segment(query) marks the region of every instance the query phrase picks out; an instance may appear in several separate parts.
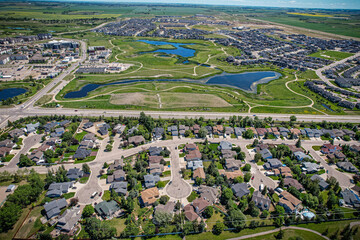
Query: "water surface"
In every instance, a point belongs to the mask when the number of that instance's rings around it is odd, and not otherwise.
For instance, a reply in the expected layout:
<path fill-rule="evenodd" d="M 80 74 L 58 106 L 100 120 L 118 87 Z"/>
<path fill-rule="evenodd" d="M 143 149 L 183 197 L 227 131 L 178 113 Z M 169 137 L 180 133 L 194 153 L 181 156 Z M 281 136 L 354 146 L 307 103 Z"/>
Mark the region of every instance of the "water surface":
<path fill-rule="evenodd" d="M 12 98 L 19 95 L 23 94 L 28 91 L 27 90 L 23 88 L 6 88 L 8 89 L 4 89 L 0 90 L 0 101 L 5 100 L 9 98 Z"/>

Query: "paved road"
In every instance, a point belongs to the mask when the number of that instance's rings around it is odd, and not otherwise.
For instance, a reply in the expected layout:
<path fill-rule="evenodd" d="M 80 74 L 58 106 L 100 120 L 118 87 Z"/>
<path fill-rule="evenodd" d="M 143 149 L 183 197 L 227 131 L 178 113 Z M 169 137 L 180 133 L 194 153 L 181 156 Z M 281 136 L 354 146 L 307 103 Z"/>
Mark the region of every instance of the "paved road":
<path fill-rule="evenodd" d="M 333 63 L 323 67 L 323 68 L 318 69 L 315 71 L 319 78 L 328 84 L 328 85 L 337 87 L 337 86 L 333 84 L 330 80 L 323 75 L 322 72 L 328 69 L 335 67 L 337 65 L 344 63 L 348 60 L 351 60 L 360 56 L 360 53 L 356 53 L 355 55 L 349 57 Z"/>
<path fill-rule="evenodd" d="M 343 173 L 335 169 L 328 164 L 327 163 L 317 152 L 313 150 L 312 146 L 303 144 L 302 146 L 303 146 L 305 150 L 309 151 L 310 154 L 315 160 L 320 162 L 323 167 L 324 165 L 324 169 L 328 171 L 328 175 L 336 178 L 342 188 L 348 187 L 349 188 L 353 187 L 355 185 L 350 182 L 351 178 L 345 173 Z"/>
<path fill-rule="evenodd" d="M 253 157 L 251 157 L 246 146 L 250 143 L 241 141 L 240 145 L 239 143 L 238 145 L 242 148 L 240 149 L 244 152 L 246 156 L 245 161 L 251 165 L 251 173 L 253 177 L 254 175 L 254 179 L 250 181 L 250 184 L 256 189 L 254 190 L 259 190 L 260 185 L 263 184 L 269 189 L 269 188 L 274 189 L 277 187 L 277 183 L 273 180 L 270 178 L 266 176 L 259 170 L 259 166 L 253 161 Z"/>
<path fill-rule="evenodd" d="M 179 156 L 178 152 L 173 145 L 170 147 L 171 155 L 171 178 L 170 182 L 166 185 L 165 190 L 168 195 L 178 200 L 188 197 L 191 193 L 192 189 L 191 185 L 185 181 L 182 177 Z"/>
<path fill-rule="evenodd" d="M 5 168 L 11 169 L 12 168 L 18 168 L 17 164 L 19 163 L 19 159 L 21 154 L 26 154 L 35 144 L 39 143 L 43 135 L 39 135 L 38 134 L 27 137 L 23 142 L 23 146 L 21 150 L 17 153 Z"/>
<path fill-rule="evenodd" d="M 284 230 L 289 229 L 293 229 L 298 230 L 311 232 L 317 235 L 318 235 L 317 239 L 324 239 L 329 240 L 329 238 L 316 231 L 309 229 L 300 227 L 290 226 L 284 226 L 286 227 L 276 228 L 276 229 L 263 232 L 247 235 L 246 235 L 239 237 L 227 239 L 230 240 L 238 240 L 252 238 L 269 234 L 278 232 L 280 229 Z"/>
<path fill-rule="evenodd" d="M 187 143 L 202 142 L 204 139 L 195 139 L 181 138 L 183 139 L 166 140 L 153 142 L 133 148 L 124 150 L 114 147 L 112 152 L 104 152 L 108 139 L 104 139 L 95 160 L 88 163 L 91 169 L 92 173 L 89 180 L 85 186 L 79 190 L 76 196 L 79 196 L 80 203 L 84 204 L 88 204 L 98 200 L 98 196 L 94 199 L 89 198 L 94 191 L 101 191 L 97 176 L 102 168 L 104 162 L 111 163 L 115 160 L 121 158 L 122 156 L 127 157 L 135 154 L 141 151 L 147 150 L 150 146 L 167 147 L 171 150 L 171 159 L 172 173 L 171 177 L 172 181 L 175 185 L 167 185 L 165 191 L 168 191 L 169 195 L 175 198 L 181 198 L 188 195 L 191 188 L 181 177 L 180 171 L 179 158 L 174 148 L 179 145 Z M 247 151 L 246 145 L 251 144 L 254 140 L 238 139 L 209 139 L 210 142 L 218 142 L 225 140 L 240 146 L 246 155 L 246 162 L 250 163 L 252 167 L 252 173 L 256 175 L 251 184 L 258 189 L 261 183 L 273 189 L 277 184 L 272 180 L 259 171 L 258 166 L 252 162 L 252 158 Z M 321 157 L 314 153 L 311 147 L 313 145 L 321 145 L 325 142 L 321 140 L 307 140 L 302 142 L 303 147 L 307 150 L 309 150 L 312 156 L 323 165 L 325 169 L 329 170 L 329 175 L 336 177 L 342 188 L 351 186 L 349 176 L 330 167 Z M 11 163 L 7 166 L 0 168 L 0 172 L 5 171 L 14 172 L 19 169 L 16 164 L 16 160 L 15 156 Z M 38 172 L 43 174 L 48 172 L 49 169 L 55 170 L 60 167 L 56 165 L 51 167 L 39 166 L 30 167 L 29 169 L 34 169 Z M 295 144 L 296 140 L 265 140 L 262 142 L 266 143 L 281 144 Z M 31 142 L 39 142 L 37 141 L 33 141 L 30 136 L 28 140 L 24 140 L 23 153 L 27 152 L 35 143 L 31 144 Z M 82 164 L 64 164 L 63 166 L 67 169 L 75 167 L 81 168 Z M 337 141 L 337 144 L 342 143 L 350 144 L 359 143 L 355 141 L 346 142 L 342 141 Z M 39 136 L 39 141 L 41 137 Z"/>

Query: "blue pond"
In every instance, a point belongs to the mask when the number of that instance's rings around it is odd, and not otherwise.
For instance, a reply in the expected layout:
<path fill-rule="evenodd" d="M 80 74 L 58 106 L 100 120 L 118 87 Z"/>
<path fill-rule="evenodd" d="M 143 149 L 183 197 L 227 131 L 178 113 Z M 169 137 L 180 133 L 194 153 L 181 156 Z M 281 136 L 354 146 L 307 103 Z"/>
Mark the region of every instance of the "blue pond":
<path fill-rule="evenodd" d="M 250 92 L 256 93 L 256 85 L 262 83 L 266 83 L 272 80 L 277 79 L 282 75 L 280 73 L 268 71 L 269 72 L 248 72 L 236 74 L 223 73 L 219 75 L 214 76 L 200 80 L 182 79 L 146 79 L 130 80 L 126 80 L 104 84 L 88 84 L 86 85 L 78 91 L 68 92 L 63 98 L 78 98 L 87 97 L 88 93 L 100 87 L 114 85 L 126 84 L 138 82 L 166 81 L 171 82 L 181 82 L 200 83 L 212 85 L 223 85 L 227 86 L 241 89 Z"/>
<path fill-rule="evenodd" d="M 9 88 L 1 90 L 0 91 L 0 101 L 20 95 L 26 92 L 27 92 L 27 90 L 23 88 Z"/>
<path fill-rule="evenodd" d="M 188 45 L 193 45 L 195 44 L 187 43 L 177 43 L 161 41 L 140 40 L 139 40 L 137 41 L 147 43 L 149 44 L 158 46 L 165 45 L 171 45 L 177 49 L 158 49 L 153 51 L 145 52 L 141 52 L 142 54 L 145 53 L 151 53 L 156 52 L 168 54 L 172 54 L 181 56 L 185 58 L 194 56 L 196 51 L 193 49 L 191 49 L 183 47 L 183 46 Z"/>
<path fill-rule="evenodd" d="M 225 85 L 234 87 L 239 88 L 246 91 L 256 92 L 256 85 L 262 83 L 266 83 L 272 80 L 277 79 L 281 76 L 281 74 L 276 72 L 270 71 L 260 71 L 256 72 L 246 72 L 238 74 L 223 74 L 212 77 L 206 82 L 206 84 L 210 84 Z"/>

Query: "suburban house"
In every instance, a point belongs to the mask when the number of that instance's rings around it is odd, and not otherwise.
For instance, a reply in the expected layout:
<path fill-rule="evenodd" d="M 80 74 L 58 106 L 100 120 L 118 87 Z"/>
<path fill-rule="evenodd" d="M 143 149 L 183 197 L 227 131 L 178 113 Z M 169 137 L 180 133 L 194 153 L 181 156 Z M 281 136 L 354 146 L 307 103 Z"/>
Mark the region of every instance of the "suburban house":
<path fill-rule="evenodd" d="M 213 126 L 212 130 L 214 135 L 220 135 L 218 136 L 223 135 L 223 126 L 221 125 L 215 125 L 217 126 Z"/>
<path fill-rule="evenodd" d="M 199 215 L 194 211 L 194 207 L 190 204 L 189 204 L 184 207 L 184 214 L 187 220 L 192 222 L 199 219 Z"/>
<path fill-rule="evenodd" d="M 156 186 L 157 182 L 161 181 L 160 180 L 160 179 L 159 175 L 148 174 L 144 176 L 144 184 L 146 188 L 152 188 Z"/>
<path fill-rule="evenodd" d="M 153 129 L 153 139 L 157 140 L 162 139 L 165 132 L 164 128 L 158 127 L 157 127 Z"/>
<path fill-rule="evenodd" d="M 273 157 L 271 153 L 268 149 L 263 149 L 258 153 L 260 153 L 263 159 L 271 159 Z"/>
<path fill-rule="evenodd" d="M 340 192 L 342 193 L 340 193 L 343 198 L 345 203 L 348 205 L 350 205 L 357 208 L 360 207 L 360 199 L 358 195 L 356 194 L 351 190 L 347 188 L 344 190 Z"/>
<path fill-rule="evenodd" d="M 72 182 L 63 182 L 61 183 L 51 183 L 49 186 L 48 190 L 46 194 L 47 197 L 59 197 L 63 194 L 68 192 L 70 188 L 74 187 Z"/>
<path fill-rule="evenodd" d="M 291 186 L 295 188 L 301 192 L 304 191 L 304 188 L 301 183 L 297 182 L 299 181 L 293 178 L 284 178 L 284 186 L 289 187 Z"/>
<path fill-rule="evenodd" d="M 231 188 L 233 192 L 236 197 L 240 198 L 244 196 L 249 194 L 250 192 L 249 188 L 248 190 L 248 185 L 245 183 L 237 183 L 233 185 L 232 186 Z"/>
<path fill-rule="evenodd" d="M 110 201 L 103 201 L 95 205 L 95 210 L 99 216 L 100 216 L 104 219 L 109 219 L 113 218 L 116 213 L 119 213 L 120 209 L 120 207 L 116 201 L 112 200 Z"/>
<path fill-rule="evenodd" d="M 306 172 L 308 174 L 318 172 L 321 167 L 320 165 L 315 163 L 309 162 L 303 162 L 302 165 L 303 165 L 302 170 Z"/>
<path fill-rule="evenodd" d="M 62 209 L 68 206 L 68 205 L 65 198 L 59 198 L 61 199 L 54 200 L 48 203 L 46 203 L 44 204 L 44 208 L 47 218 L 50 219 L 54 217 L 59 215 Z"/>
<path fill-rule="evenodd" d="M 82 177 L 83 177 L 84 174 L 82 170 L 77 168 L 72 168 L 70 169 L 69 169 L 66 175 L 67 176 L 69 180 L 74 181 Z"/>
<path fill-rule="evenodd" d="M 244 177 L 244 176 L 241 170 L 236 170 L 232 172 L 226 171 L 223 169 L 219 169 L 219 173 L 221 176 L 225 176 L 228 178 L 226 179 L 232 180 L 240 176 L 243 177 Z"/>
<path fill-rule="evenodd" d="M 14 129 L 8 132 L 8 133 L 12 138 L 17 137 L 19 137 L 23 135 L 24 134 L 24 130 L 20 129 Z"/>
<path fill-rule="evenodd" d="M 87 122 L 83 125 L 84 130 L 85 129 L 86 129 L 90 128 L 94 126 L 93 122 L 89 122 L 91 121 Z"/>
<path fill-rule="evenodd" d="M 106 181 L 107 183 L 118 182 L 124 181 L 126 180 L 126 176 L 125 172 L 121 169 L 119 169 L 115 170 L 112 174 L 113 175 L 108 175 L 107 177 L 107 181 Z"/>
<path fill-rule="evenodd" d="M 205 180 L 206 177 L 203 167 L 199 167 L 195 170 L 194 170 L 193 174 L 193 178 L 195 181 L 197 177 L 198 178 Z"/>
<path fill-rule="evenodd" d="M 163 150 L 163 148 L 159 147 L 150 147 L 149 150 L 149 155 L 152 156 L 160 156 L 160 155 Z"/>
<path fill-rule="evenodd" d="M 198 190 L 199 193 L 201 198 L 209 202 L 210 204 L 211 205 L 217 202 L 220 195 L 220 192 L 218 188 L 206 186 L 207 185 L 201 185 Z"/>
<path fill-rule="evenodd" d="M 256 191 L 253 193 L 252 200 L 259 209 L 263 211 L 264 210 L 269 210 L 271 203 L 269 197 L 262 195 L 263 194 L 259 191 Z"/>
<path fill-rule="evenodd" d="M 35 132 L 40 125 L 40 123 L 38 122 L 34 124 L 31 123 L 26 125 L 26 132 L 29 133 Z"/>
<path fill-rule="evenodd" d="M 341 169 L 348 172 L 358 172 L 358 169 L 350 162 L 346 161 L 344 162 L 337 162 L 337 164 L 336 165 Z"/>
<path fill-rule="evenodd" d="M 143 136 L 139 135 L 130 137 L 129 138 L 128 140 L 129 144 L 133 144 L 137 146 L 138 145 L 144 143 L 145 143 L 145 138 Z"/>
<path fill-rule="evenodd" d="M 81 217 L 80 211 L 81 212 L 79 207 L 74 207 L 70 209 L 68 209 L 59 217 L 58 222 L 56 226 L 56 228 L 63 232 L 69 232 L 73 230 L 77 224 Z"/>
<path fill-rule="evenodd" d="M 200 167 L 203 168 L 203 161 L 201 160 L 196 160 L 192 161 L 188 161 L 187 164 L 187 168 L 193 170 L 193 171 Z"/>
<path fill-rule="evenodd" d="M 160 176 L 164 170 L 164 166 L 162 164 L 158 163 L 149 163 L 149 170 L 150 174 L 157 175 L 159 175 Z"/>
<path fill-rule="evenodd" d="M 298 161 L 301 161 L 305 159 L 312 159 L 310 156 L 301 151 L 297 151 L 299 152 L 295 152 L 294 155 Z"/>
<path fill-rule="evenodd" d="M 330 144 L 323 144 L 321 147 L 321 153 L 326 154 L 334 153 L 342 150 L 342 147 L 340 146 L 338 146 Z"/>
<path fill-rule="evenodd" d="M 165 205 L 161 204 L 157 205 L 155 209 L 155 213 L 158 212 L 163 212 L 168 213 L 172 215 L 174 214 L 174 211 L 176 203 L 173 201 L 168 201 Z"/>
<path fill-rule="evenodd" d="M 122 124 L 118 124 L 113 128 L 113 132 L 118 134 L 122 134 L 125 130 L 126 129 L 126 125 Z"/>
<path fill-rule="evenodd" d="M 268 159 L 266 163 L 263 165 L 264 169 L 265 169 L 269 170 L 279 168 L 283 165 L 281 161 L 275 158 L 270 158 L 272 159 Z"/>
<path fill-rule="evenodd" d="M 142 191 L 141 194 L 140 201 L 142 205 L 146 207 L 147 206 L 152 205 L 155 201 L 156 203 L 157 198 L 159 198 L 159 193 L 158 188 L 154 187 Z"/>
<path fill-rule="evenodd" d="M 90 156 L 92 151 L 89 149 L 82 148 L 78 148 L 73 156 L 73 159 L 84 159 L 89 156 Z"/>
<path fill-rule="evenodd" d="M 226 141 L 221 141 L 218 147 L 219 150 L 231 150 L 232 148 L 232 144 L 230 142 Z"/>
<path fill-rule="evenodd" d="M 45 163 L 44 153 L 41 151 L 34 151 L 29 155 L 29 159 L 33 161 L 37 164 Z"/>
<path fill-rule="evenodd" d="M 288 167 L 280 167 L 279 169 L 282 176 L 286 178 L 290 177 L 291 179 L 292 175 L 292 172 L 290 168 Z"/>
<path fill-rule="evenodd" d="M 170 136 L 179 136 L 179 134 L 178 129 L 176 125 L 174 125 L 169 127 L 168 127 L 167 131 L 172 135 Z"/>
<path fill-rule="evenodd" d="M 160 163 L 161 163 L 162 159 L 163 160 L 165 159 L 161 156 L 149 156 L 149 164 Z"/>
<path fill-rule="evenodd" d="M 279 201 L 279 205 L 280 205 L 284 207 L 286 212 L 293 212 L 296 210 L 300 210 L 298 209 L 302 208 L 301 201 L 288 192 L 286 191 L 282 191 L 280 195 L 282 198 L 281 197 Z"/>
<path fill-rule="evenodd" d="M 319 183 L 320 189 L 323 190 L 327 189 L 329 185 L 323 178 L 316 174 L 315 174 L 310 178 L 312 182 L 313 181 L 318 181 Z"/>
<path fill-rule="evenodd" d="M 109 190 L 115 189 L 114 190 L 117 194 L 122 196 L 126 196 L 127 192 L 127 182 L 123 181 L 124 182 L 115 182 L 111 183 L 110 188 L 109 186 Z"/>
<path fill-rule="evenodd" d="M 240 170 L 241 164 L 242 164 L 240 160 L 230 159 L 226 159 L 225 162 L 225 168 L 229 171 L 233 171 Z"/>

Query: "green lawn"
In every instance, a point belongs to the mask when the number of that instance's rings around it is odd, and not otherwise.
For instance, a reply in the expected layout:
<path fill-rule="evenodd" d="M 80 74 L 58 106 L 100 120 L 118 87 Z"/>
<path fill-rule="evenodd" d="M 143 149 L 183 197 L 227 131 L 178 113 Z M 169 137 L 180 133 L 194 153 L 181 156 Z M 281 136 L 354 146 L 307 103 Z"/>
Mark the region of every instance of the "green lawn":
<path fill-rule="evenodd" d="M 218 221 L 219 221 L 223 222 L 224 218 L 222 213 L 221 212 L 215 213 L 215 210 L 214 213 L 211 218 L 210 218 L 206 220 L 207 228 L 208 231 L 211 231 L 213 227 L 216 223 Z"/>
<path fill-rule="evenodd" d="M 110 226 L 115 227 L 117 232 L 117 236 L 119 236 L 121 232 L 125 229 L 126 225 L 125 224 L 126 219 L 124 218 L 114 218 L 110 220 L 105 221 L 110 225 Z"/>
<path fill-rule="evenodd" d="M 83 184 L 84 184 L 88 181 L 89 177 L 83 177 L 78 181 Z"/>
<path fill-rule="evenodd" d="M 228 231 L 225 231 L 219 235 L 218 236 L 213 234 L 212 232 L 207 232 L 199 234 L 189 235 L 186 236 L 186 239 L 189 240 L 223 240 L 252 234 L 266 231 L 275 229 L 273 228 L 275 227 L 258 227 L 260 228 L 252 229 L 245 229 L 237 233 Z"/>
<path fill-rule="evenodd" d="M 190 195 L 190 196 L 187 197 L 187 200 L 190 202 L 194 201 L 195 199 L 199 197 L 199 195 L 194 191 L 192 191 Z"/>
<path fill-rule="evenodd" d="M 322 233 L 328 230 L 328 232 L 327 236 L 330 236 L 339 230 L 341 232 L 342 229 L 347 225 L 352 222 L 356 221 L 358 220 L 345 220 L 347 221 L 333 222 L 328 222 L 322 223 L 316 224 L 318 223 L 300 224 L 296 226 L 314 230 L 320 233 Z M 353 238 L 355 239 L 359 239 L 360 233 L 359 235 L 359 231 L 357 234 L 358 238 Z"/>
<path fill-rule="evenodd" d="M 309 55 L 309 56 L 321 58 L 331 60 L 338 61 L 343 59 L 355 55 L 352 53 L 343 52 L 335 51 L 330 51 L 326 50 L 328 51 L 320 51 Z"/>
<path fill-rule="evenodd" d="M 102 196 L 102 200 L 107 201 L 111 200 L 110 199 L 110 191 L 109 190 L 105 190 Z"/>
<path fill-rule="evenodd" d="M 89 156 L 84 159 L 80 160 L 75 160 L 75 164 L 82 163 L 84 163 L 92 161 L 97 157 L 95 156 Z"/>
<path fill-rule="evenodd" d="M 313 150 L 318 151 L 320 151 L 321 147 L 322 146 L 312 146 Z"/>
<path fill-rule="evenodd" d="M 88 132 L 84 131 L 83 131 L 80 133 L 75 134 L 74 138 L 76 139 L 80 142 L 81 142 L 83 138 Z"/>
<path fill-rule="evenodd" d="M 16 155 L 12 154 L 8 154 L 4 159 L 4 162 L 8 162 L 12 160 L 12 158 Z"/>
<path fill-rule="evenodd" d="M 305 240 L 324 239 L 326 239 L 314 233 L 306 231 L 294 229 L 285 229 L 287 230 L 283 230 L 283 232 L 284 234 L 282 239 L 294 239 L 297 237 L 301 237 L 301 239 Z M 276 236 L 278 233 L 277 231 L 277 233 L 273 233 L 260 236 L 256 237 L 249 238 L 249 239 L 256 240 L 275 240 L 277 239 Z"/>
<path fill-rule="evenodd" d="M 69 199 L 74 197 L 75 196 L 75 192 L 68 192 L 70 193 L 66 193 L 61 196 L 65 198 L 65 199 Z"/>

